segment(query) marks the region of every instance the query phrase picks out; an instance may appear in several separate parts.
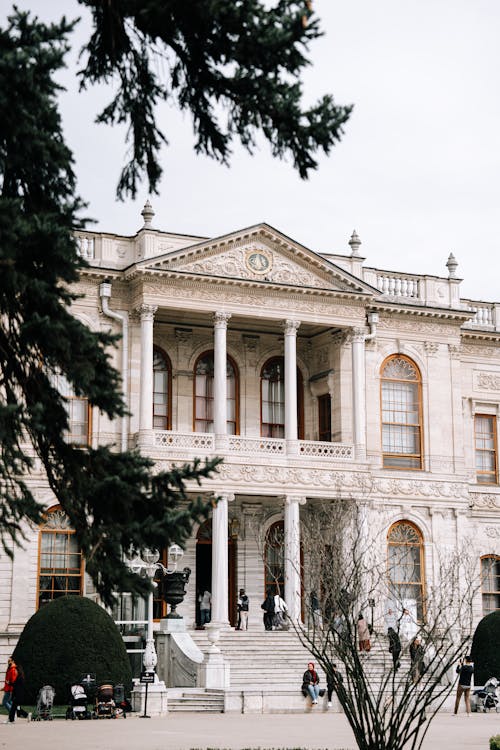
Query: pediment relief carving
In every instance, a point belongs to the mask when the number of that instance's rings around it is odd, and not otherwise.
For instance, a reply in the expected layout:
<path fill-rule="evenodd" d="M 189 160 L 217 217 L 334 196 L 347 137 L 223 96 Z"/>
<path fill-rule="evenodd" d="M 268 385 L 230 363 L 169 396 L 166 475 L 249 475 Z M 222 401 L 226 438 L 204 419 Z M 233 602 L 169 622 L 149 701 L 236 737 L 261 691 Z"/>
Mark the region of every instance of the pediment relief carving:
<path fill-rule="evenodd" d="M 187 272 L 212 276 L 219 276 L 243 280 L 264 281 L 302 287 L 308 287 L 338 291 L 362 291 L 361 283 L 358 289 L 353 282 L 336 278 L 326 264 L 322 269 L 320 264 L 313 270 L 307 267 L 307 260 L 296 259 L 285 249 L 276 247 L 274 243 L 255 240 L 232 243 L 223 249 L 209 250 L 195 259 L 189 260 L 184 256 L 164 260 L 157 268 Z"/>

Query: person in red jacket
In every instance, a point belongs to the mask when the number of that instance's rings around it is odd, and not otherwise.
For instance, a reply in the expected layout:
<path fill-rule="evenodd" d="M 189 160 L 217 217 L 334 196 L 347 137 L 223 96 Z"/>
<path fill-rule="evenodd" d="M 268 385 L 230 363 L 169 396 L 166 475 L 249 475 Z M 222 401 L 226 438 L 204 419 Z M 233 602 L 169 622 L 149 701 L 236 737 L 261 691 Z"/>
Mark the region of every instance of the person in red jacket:
<path fill-rule="evenodd" d="M 4 694 L 2 704 L 9 712 L 12 705 L 12 694 L 15 682 L 17 678 L 17 668 L 13 658 L 9 656 L 7 669 L 5 679 L 4 690 Z"/>

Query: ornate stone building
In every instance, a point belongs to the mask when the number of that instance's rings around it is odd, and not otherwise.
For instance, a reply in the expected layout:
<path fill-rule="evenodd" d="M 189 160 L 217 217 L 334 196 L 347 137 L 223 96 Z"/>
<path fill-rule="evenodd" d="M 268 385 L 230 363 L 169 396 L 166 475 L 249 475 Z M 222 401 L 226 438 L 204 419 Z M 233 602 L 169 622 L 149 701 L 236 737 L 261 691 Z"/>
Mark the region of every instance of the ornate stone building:
<path fill-rule="evenodd" d="M 420 560 L 413 586 L 416 609 L 424 588 L 432 579 L 436 546 L 453 548 L 468 538 L 483 582 L 475 604 L 477 617 L 500 606 L 500 496 L 497 437 L 500 411 L 500 305 L 461 299 L 456 260 L 450 254 L 445 277 L 384 271 L 365 265 L 356 233 L 351 236 L 348 254 L 317 254 L 264 223 L 209 240 L 155 230 L 151 205 L 145 204 L 143 228 L 133 237 L 102 233 L 77 233 L 81 253 L 90 265 L 82 273 L 73 313 L 93 329 L 122 334 L 121 344 L 112 355 L 122 378 L 130 416 L 113 423 L 68 391 L 72 439 L 84 444 L 114 443 L 138 447 L 162 468 L 197 457 L 220 455 L 225 460 L 217 477 L 203 489 L 222 496 L 210 522 L 195 530 L 183 560 L 194 572 L 182 611 L 190 628 L 198 621 L 197 591 L 212 591 L 212 620 L 234 625 L 236 589 L 244 586 L 251 600 L 250 628 L 263 629 L 259 606 L 266 588 L 266 571 L 275 553 L 267 533 L 272 526 L 283 532 L 287 561 L 298 560 L 302 509 L 333 497 L 349 497 L 362 504 L 368 529 L 371 516 L 383 521 L 387 548 L 402 535 L 412 539 Z M 48 512 L 45 527 L 28 533 L 28 542 L 12 559 L 1 557 L 0 632 L 3 656 L 10 652 L 25 622 L 42 603 L 67 591 L 93 596 L 76 543 L 62 512 Z M 290 614 L 299 616 L 302 596 L 297 566 L 286 562 L 281 573 Z M 42 475 L 31 480 L 50 511 L 54 504 Z M 157 601 L 154 615 L 161 617 L 162 603 Z"/>

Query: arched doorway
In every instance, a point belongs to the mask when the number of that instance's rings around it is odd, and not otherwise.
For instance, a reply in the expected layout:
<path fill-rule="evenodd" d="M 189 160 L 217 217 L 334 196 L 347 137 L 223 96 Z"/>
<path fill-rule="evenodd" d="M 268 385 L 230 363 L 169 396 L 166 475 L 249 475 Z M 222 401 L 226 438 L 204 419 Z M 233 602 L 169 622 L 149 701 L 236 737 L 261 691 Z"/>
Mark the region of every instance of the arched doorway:
<path fill-rule="evenodd" d="M 198 528 L 196 547 L 196 627 L 200 627 L 201 622 L 199 604 L 199 596 L 206 590 L 211 592 L 212 584 L 212 519 L 208 519 Z M 237 547 L 236 541 L 230 537 L 228 532 L 228 599 L 229 621 L 232 626 L 236 626 L 237 620 L 236 571 Z"/>

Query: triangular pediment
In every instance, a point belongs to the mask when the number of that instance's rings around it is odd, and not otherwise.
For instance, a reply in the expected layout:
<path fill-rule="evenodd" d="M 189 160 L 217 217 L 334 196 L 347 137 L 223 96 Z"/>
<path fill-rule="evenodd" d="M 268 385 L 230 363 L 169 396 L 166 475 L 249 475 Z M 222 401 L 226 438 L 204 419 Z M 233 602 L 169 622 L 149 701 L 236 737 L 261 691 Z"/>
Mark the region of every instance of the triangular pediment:
<path fill-rule="evenodd" d="M 201 242 L 144 263 L 149 268 L 190 275 L 232 279 L 239 281 L 282 285 L 351 293 L 371 294 L 377 291 L 359 279 L 267 225 L 258 226 L 218 238 Z"/>

